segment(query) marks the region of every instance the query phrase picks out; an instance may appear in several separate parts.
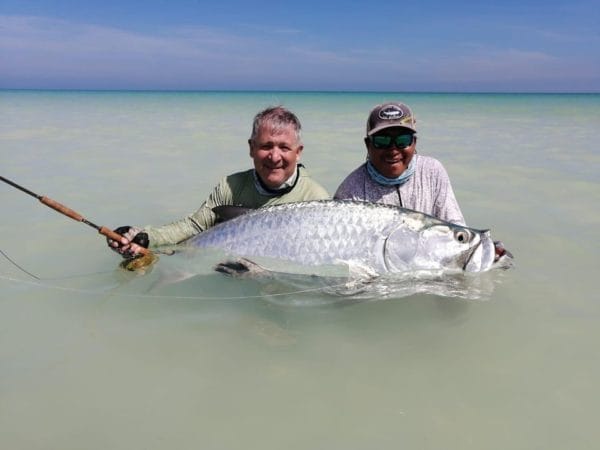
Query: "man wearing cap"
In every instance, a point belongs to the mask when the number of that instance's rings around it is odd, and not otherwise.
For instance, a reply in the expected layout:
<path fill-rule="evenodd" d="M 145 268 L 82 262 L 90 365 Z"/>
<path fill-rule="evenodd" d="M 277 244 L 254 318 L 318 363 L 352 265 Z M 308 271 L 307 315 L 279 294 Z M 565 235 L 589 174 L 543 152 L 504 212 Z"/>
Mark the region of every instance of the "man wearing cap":
<path fill-rule="evenodd" d="M 255 168 L 224 177 L 213 190 L 197 211 L 178 221 L 160 227 L 148 226 L 143 229 L 128 226 L 120 227 L 115 230 L 124 236 L 120 242 L 108 239 L 109 247 L 127 258 L 137 255 L 139 251 L 138 245 L 146 247 L 172 244 L 176 244 L 215 225 L 217 218 L 212 209 L 217 206 L 229 205 L 254 208 L 291 202 L 325 199 L 329 198 L 327 191 L 310 177 L 305 169 L 299 162 L 303 147 L 300 134 L 301 124 L 297 117 L 290 111 L 281 106 L 268 108 L 258 113 L 254 119 L 251 137 L 248 141 L 250 154 Z"/>
<path fill-rule="evenodd" d="M 367 161 L 352 172 L 341 184 L 334 195 L 334 199 L 351 199 L 396 205 L 426 213 L 449 222 L 465 225 L 464 219 L 450 183 L 448 175 L 441 163 L 434 158 L 417 154 L 416 149 L 417 138 L 416 121 L 410 108 L 403 103 L 389 102 L 375 107 L 371 112 L 367 121 L 366 136 L 364 140 L 367 151 Z"/>

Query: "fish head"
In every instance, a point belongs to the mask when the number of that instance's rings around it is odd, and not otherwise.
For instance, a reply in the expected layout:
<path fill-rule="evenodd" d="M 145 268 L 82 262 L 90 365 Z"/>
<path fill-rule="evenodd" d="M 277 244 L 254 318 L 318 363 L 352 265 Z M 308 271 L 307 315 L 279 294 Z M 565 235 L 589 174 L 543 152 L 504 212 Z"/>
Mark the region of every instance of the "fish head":
<path fill-rule="evenodd" d="M 396 272 L 408 270 L 446 270 L 455 271 L 478 272 L 489 270 L 493 266 L 496 254 L 495 247 L 488 230 L 479 230 L 439 221 L 432 223 L 424 223 L 420 229 L 407 230 L 403 227 L 399 227 L 388 236 L 385 248 L 385 260 L 390 272 Z"/>

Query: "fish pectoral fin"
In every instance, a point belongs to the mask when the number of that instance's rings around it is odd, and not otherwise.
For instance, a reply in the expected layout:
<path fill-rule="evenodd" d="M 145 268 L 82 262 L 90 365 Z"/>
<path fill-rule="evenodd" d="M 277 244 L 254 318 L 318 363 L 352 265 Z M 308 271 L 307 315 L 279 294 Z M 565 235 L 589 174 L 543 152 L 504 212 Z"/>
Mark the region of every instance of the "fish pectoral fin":
<path fill-rule="evenodd" d="M 217 264 L 214 268 L 215 271 L 231 276 L 240 277 L 253 277 L 270 274 L 270 272 L 266 269 L 252 261 L 245 258 L 241 258 L 235 260 L 225 261 Z"/>
<path fill-rule="evenodd" d="M 341 283 L 331 287 L 331 293 L 337 296 L 346 297 L 352 297 L 363 293 L 367 291 L 371 285 L 375 282 L 378 277 L 374 276 L 371 277 L 348 278 L 345 283 Z"/>
<path fill-rule="evenodd" d="M 349 272 L 350 278 L 355 279 L 369 280 L 373 280 L 379 277 L 379 273 L 371 267 L 363 263 L 358 261 L 353 261 L 351 260 L 346 262 L 347 267 Z"/>

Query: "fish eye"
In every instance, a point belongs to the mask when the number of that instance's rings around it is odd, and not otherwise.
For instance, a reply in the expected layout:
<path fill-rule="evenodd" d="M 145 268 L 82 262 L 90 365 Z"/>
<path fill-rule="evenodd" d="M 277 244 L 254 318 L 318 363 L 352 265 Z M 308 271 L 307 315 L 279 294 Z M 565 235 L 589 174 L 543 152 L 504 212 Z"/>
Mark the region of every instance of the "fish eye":
<path fill-rule="evenodd" d="M 470 236 L 469 232 L 466 230 L 459 230 L 455 231 L 455 238 L 458 242 L 463 243 L 467 242 L 469 240 Z"/>

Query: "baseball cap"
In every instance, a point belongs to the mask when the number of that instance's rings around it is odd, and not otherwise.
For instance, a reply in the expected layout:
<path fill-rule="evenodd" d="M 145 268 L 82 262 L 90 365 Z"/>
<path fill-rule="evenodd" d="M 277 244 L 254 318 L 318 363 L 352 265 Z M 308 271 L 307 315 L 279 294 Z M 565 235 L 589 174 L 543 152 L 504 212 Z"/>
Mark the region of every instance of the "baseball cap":
<path fill-rule="evenodd" d="M 367 137 L 383 129 L 391 127 L 401 127 L 406 128 L 416 133 L 416 121 L 410 108 L 405 104 L 397 102 L 390 102 L 378 105 L 371 111 L 371 112 L 367 121 Z"/>

